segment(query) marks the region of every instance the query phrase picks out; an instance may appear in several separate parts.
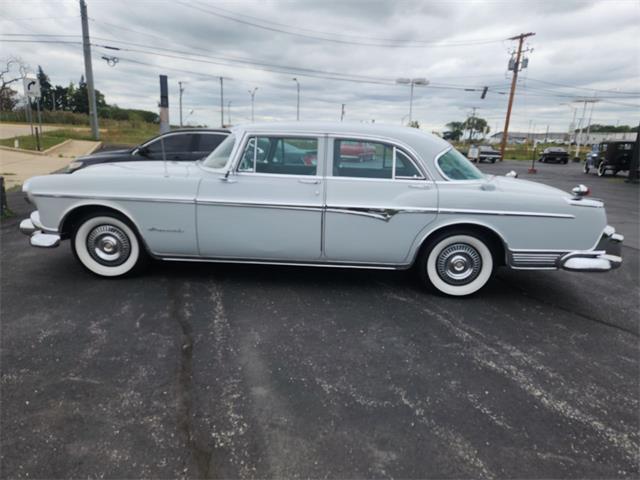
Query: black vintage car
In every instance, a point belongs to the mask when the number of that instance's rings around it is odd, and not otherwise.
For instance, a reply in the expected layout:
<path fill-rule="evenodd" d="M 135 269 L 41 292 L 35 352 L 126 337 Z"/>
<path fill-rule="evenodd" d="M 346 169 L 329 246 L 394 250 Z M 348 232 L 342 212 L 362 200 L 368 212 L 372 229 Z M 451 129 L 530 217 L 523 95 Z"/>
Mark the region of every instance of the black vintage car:
<path fill-rule="evenodd" d="M 201 129 L 181 129 L 168 132 L 155 137 L 140 145 L 133 148 L 117 150 L 105 150 L 86 156 L 77 157 L 67 168 L 68 173 L 93 165 L 103 163 L 162 160 L 179 161 L 194 161 L 204 157 L 212 151 L 231 133 L 225 129 Z"/>
<path fill-rule="evenodd" d="M 584 165 L 584 173 L 589 173 L 592 169 L 596 170 L 598 176 L 604 176 L 608 173 L 616 174 L 620 171 L 629 171 L 634 143 L 633 141 L 606 141 L 599 144 L 593 148 L 592 152 L 587 155 Z"/>
<path fill-rule="evenodd" d="M 542 163 L 558 163 L 567 164 L 569 159 L 569 154 L 564 148 L 558 147 L 549 147 L 544 149 L 538 161 Z"/>

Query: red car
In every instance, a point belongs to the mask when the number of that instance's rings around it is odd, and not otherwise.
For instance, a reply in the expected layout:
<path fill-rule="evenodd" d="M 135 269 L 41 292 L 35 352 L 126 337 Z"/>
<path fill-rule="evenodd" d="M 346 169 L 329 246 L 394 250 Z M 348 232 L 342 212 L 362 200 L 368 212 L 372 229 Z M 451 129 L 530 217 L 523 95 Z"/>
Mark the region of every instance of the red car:
<path fill-rule="evenodd" d="M 363 142 L 349 141 L 343 141 L 340 145 L 340 156 L 343 161 L 355 161 L 360 162 L 369 161 L 374 158 L 376 151 L 374 146 L 368 143 Z"/>

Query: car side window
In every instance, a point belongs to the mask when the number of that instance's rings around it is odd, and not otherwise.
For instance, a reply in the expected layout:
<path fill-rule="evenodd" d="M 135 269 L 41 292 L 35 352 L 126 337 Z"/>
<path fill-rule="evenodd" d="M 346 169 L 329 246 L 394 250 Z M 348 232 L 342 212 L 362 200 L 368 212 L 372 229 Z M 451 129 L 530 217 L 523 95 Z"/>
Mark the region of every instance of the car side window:
<path fill-rule="evenodd" d="M 408 155 L 395 146 L 379 142 L 366 141 L 351 139 L 336 139 L 334 143 L 333 176 L 340 177 L 368 178 L 389 179 L 398 178 L 402 179 L 411 178 L 423 178 L 423 176 Z"/>
<path fill-rule="evenodd" d="M 237 171 L 258 173 L 295 175 L 316 175 L 317 171 L 318 138 L 261 137 L 251 137 L 245 147 Z"/>
<path fill-rule="evenodd" d="M 157 154 L 162 154 L 162 143 L 164 143 L 164 147 L 165 153 L 187 152 L 192 151 L 193 147 L 192 143 L 194 135 L 189 134 L 175 134 L 163 136 L 163 139 L 158 139 L 147 145 L 147 149 L 150 153 Z"/>
<path fill-rule="evenodd" d="M 203 133 L 198 135 L 198 142 L 197 151 L 206 152 L 210 152 L 217 148 L 227 136 L 222 134 Z"/>

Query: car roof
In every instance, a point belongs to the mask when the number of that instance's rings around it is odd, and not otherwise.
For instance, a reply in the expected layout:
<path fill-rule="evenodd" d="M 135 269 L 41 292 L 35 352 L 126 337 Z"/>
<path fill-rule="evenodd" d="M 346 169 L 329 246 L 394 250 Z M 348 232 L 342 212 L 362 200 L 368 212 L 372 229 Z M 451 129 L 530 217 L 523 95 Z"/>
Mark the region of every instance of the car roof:
<path fill-rule="evenodd" d="M 285 122 L 259 123 L 239 125 L 232 128 L 232 132 L 242 133 L 246 131 L 254 133 L 284 134 L 334 134 L 347 137 L 352 136 L 369 136 L 398 141 L 412 148 L 426 159 L 431 158 L 446 149 L 451 148 L 451 144 L 439 137 L 423 130 L 409 127 L 385 124 L 355 123 L 344 122 Z"/>

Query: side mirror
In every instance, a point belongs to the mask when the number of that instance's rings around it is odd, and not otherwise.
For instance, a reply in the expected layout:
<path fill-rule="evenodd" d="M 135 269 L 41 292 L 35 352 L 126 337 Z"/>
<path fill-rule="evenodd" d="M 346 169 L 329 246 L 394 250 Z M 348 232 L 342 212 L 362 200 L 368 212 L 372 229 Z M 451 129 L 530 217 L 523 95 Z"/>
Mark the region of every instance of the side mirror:
<path fill-rule="evenodd" d="M 137 151 L 137 153 L 141 156 L 147 157 L 149 154 L 150 153 L 148 147 L 144 146 L 141 146 Z"/>

